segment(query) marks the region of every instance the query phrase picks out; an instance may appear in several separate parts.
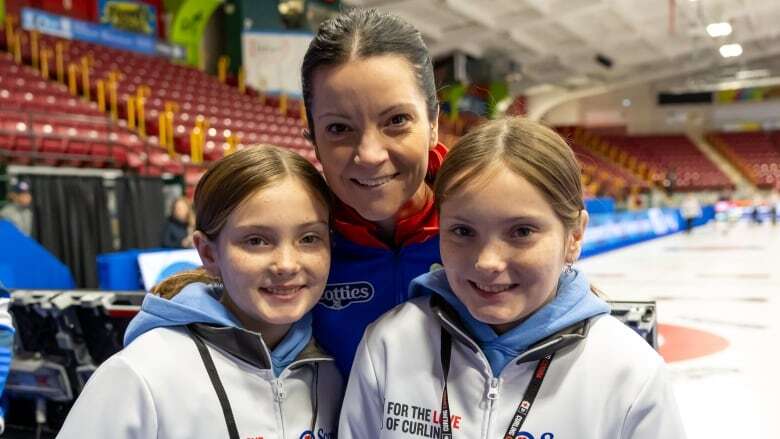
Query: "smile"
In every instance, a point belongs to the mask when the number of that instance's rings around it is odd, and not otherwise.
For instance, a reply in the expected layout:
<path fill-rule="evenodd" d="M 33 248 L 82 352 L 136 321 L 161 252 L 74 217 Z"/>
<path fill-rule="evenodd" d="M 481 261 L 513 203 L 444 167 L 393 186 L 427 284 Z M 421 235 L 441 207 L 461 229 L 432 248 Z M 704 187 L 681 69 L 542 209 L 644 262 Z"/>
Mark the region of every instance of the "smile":
<path fill-rule="evenodd" d="M 495 294 L 504 292 L 516 287 L 518 284 L 485 284 L 477 283 L 473 281 L 469 280 L 471 287 L 480 292 L 488 294 Z"/>
<path fill-rule="evenodd" d="M 269 287 L 261 288 L 262 291 L 269 294 L 279 296 L 290 296 L 294 295 L 304 288 L 304 285 L 296 285 L 294 286 L 285 286 Z"/>
<path fill-rule="evenodd" d="M 399 175 L 399 172 L 394 174 L 373 178 L 351 178 L 350 180 L 358 185 L 362 187 L 370 188 L 374 188 L 382 186 L 391 181 Z"/>

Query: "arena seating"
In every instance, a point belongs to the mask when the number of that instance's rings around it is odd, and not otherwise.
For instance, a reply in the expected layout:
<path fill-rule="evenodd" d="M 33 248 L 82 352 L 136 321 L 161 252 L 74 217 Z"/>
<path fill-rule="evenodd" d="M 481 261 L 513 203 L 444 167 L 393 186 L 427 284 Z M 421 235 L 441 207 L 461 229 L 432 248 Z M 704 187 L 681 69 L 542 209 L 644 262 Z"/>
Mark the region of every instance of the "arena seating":
<path fill-rule="evenodd" d="M 760 188 L 766 189 L 775 187 L 780 184 L 780 131 L 769 132 L 725 133 L 712 133 L 707 136 L 707 140 L 743 174 L 754 184 Z"/>
<path fill-rule="evenodd" d="M 301 135 L 300 103 L 291 100 L 286 113 L 280 114 L 278 98 L 265 97 L 265 105 L 255 93 L 243 94 L 235 87 L 220 83 L 217 78 L 195 69 L 173 64 L 164 59 L 126 52 L 77 41 L 69 41 L 65 53 L 65 63 L 80 63 L 84 56 L 91 58 L 90 75 L 93 79 L 91 95 L 96 96 L 95 79 L 105 78 L 113 71 L 119 72 L 118 92 L 120 116 L 126 116 L 127 98 L 136 94 L 141 87 L 148 87 L 149 93 L 145 102 L 147 132 L 151 135 L 158 135 L 158 115 L 164 110 L 166 102 L 172 102 L 178 109 L 175 113 L 175 144 L 178 152 L 189 155 L 189 133 L 195 125 L 196 116 L 201 115 L 207 119 L 208 125 L 204 155 L 208 161 L 222 156 L 227 137 L 232 133 L 237 135 L 243 144 L 267 143 L 294 149 L 312 161 L 316 161 L 312 147 Z M 45 36 L 42 43 L 53 47 L 58 39 Z"/>
<path fill-rule="evenodd" d="M 163 172 L 182 174 L 182 164 L 170 159 L 163 149 L 142 140 L 138 136 L 119 125 L 113 123 L 98 110 L 96 104 L 71 96 L 63 85 L 41 79 L 36 71 L 28 67 L 15 64 L 9 54 L 0 52 L 0 155 L 12 163 L 50 165 L 123 168 L 149 175 L 158 175 Z"/>
<path fill-rule="evenodd" d="M 732 183 L 685 135 L 618 136 L 602 136 L 605 141 L 632 156 L 654 168 L 661 170 L 667 180 L 672 180 L 673 189 L 684 191 L 695 190 L 715 190 L 732 187 Z"/>
<path fill-rule="evenodd" d="M 89 59 L 90 97 L 96 101 L 98 79 L 104 79 L 112 72 L 118 72 L 118 112 L 120 118 L 127 118 L 127 100 L 143 87 L 148 90 L 145 101 L 146 137 L 127 129 L 125 120 L 114 123 L 92 102 L 72 96 L 65 85 L 57 83 L 52 61 L 47 82 L 37 70 L 15 64 L 10 54 L 1 54 L 0 63 L 0 152 L 12 163 L 124 168 L 150 175 L 165 173 L 184 175 L 189 194 L 205 168 L 190 164 L 190 133 L 198 116 L 202 116 L 207 122 L 203 156 L 207 162 L 221 157 L 228 146 L 226 140 L 232 133 L 238 136 L 240 148 L 245 144 L 267 143 L 294 149 L 319 167 L 313 148 L 301 135 L 302 123 L 300 101 L 289 100 L 285 114 L 281 113 L 279 97 L 269 96 L 260 98 L 256 92 L 240 93 L 237 88 L 223 83 L 199 70 L 173 64 L 161 58 L 147 56 L 77 41 L 68 41 L 41 34 L 38 47 L 52 49 L 60 42 L 64 47 L 64 65 L 75 64 L 81 66 L 83 57 Z M 175 150 L 185 156 L 171 158 L 158 142 L 158 117 L 167 104 L 175 107 L 174 132 Z M 22 35 L 22 59 L 29 65 L 32 59 L 30 35 L 17 29 Z M 0 47 L 6 47 L 4 33 L 0 38 Z M 84 92 L 79 75 L 78 87 L 79 95 Z"/>

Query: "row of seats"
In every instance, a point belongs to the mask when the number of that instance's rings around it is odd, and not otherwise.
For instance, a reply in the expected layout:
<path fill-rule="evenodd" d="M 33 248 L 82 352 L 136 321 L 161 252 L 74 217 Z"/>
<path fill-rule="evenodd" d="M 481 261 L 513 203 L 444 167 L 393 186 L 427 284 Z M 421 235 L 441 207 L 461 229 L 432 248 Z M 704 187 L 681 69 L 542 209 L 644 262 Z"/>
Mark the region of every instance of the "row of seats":
<path fill-rule="evenodd" d="M 707 137 L 711 144 L 725 156 L 754 184 L 760 188 L 766 189 L 780 186 L 780 131 L 767 131 L 765 132 L 728 133 L 712 133 Z"/>
<path fill-rule="evenodd" d="M 617 135 L 602 136 L 605 141 L 615 146 L 650 166 L 664 171 L 666 183 L 676 190 L 716 190 L 731 187 L 732 183 L 725 174 L 721 171 L 684 135 L 649 135 L 639 136 Z"/>
<path fill-rule="evenodd" d="M 121 168 L 148 175 L 159 175 L 163 173 L 182 173 L 186 164 L 170 159 L 165 150 L 143 140 L 120 124 L 114 124 L 98 109 L 95 103 L 71 96 L 63 85 L 41 79 L 36 71 L 28 67 L 17 65 L 9 54 L 0 52 L 0 158 L 11 163 L 29 165 L 104 167 Z"/>
<path fill-rule="evenodd" d="M 158 134 L 158 116 L 168 102 L 174 102 L 178 106 L 174 121 L 177 151 L 189 154 L 189 133 L 194 126 L 196 117 L 202 114 L 209 122 L 210 129 L 205 139 L 217 145 L 223 145 L 228 134 L 236 134 L 244 144 L 271 143 L 302 151 L 311 150 L 312 146 L 300 135 L 303 125 L 300 116 L 300 102 L 291 100 L 286 114 L 279 113 L 278 98 L 268 98 L 266 103 L 275 105 L 263 105 L 256 94 L 240 94 L 237 88 L 221 83 L 215 78 L 195 69 L 170 63 L 164 59 L 126 52 L 77 41 L 69 41 L 64 52 L 65 62 L 80 65 L 83 57 L 91 58 L 90 69 L 92 96 L 96 93 L 96 79 L 107 78 L 110 72 L 118 72 L 120 77 L 118 88 L 120 116 L 125 116 L 127 98 L 136 94 L 141 86 L 148 86 L 150 93 L 145 102 L 147 132 L 152 135 Z M 47 36 L 41 36 L 41 44 L 52 47 L 61 40 Z"/>

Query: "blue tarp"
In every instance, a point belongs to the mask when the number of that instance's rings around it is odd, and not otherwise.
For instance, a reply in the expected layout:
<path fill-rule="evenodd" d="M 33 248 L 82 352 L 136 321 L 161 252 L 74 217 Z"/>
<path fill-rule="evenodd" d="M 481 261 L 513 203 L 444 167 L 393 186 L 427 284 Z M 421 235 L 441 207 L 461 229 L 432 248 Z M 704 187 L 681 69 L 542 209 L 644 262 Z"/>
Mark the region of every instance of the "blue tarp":
<path fill-rule="evenodd" d="M 0 283 L 10 289 L 69 289 L 74 288 L 75 282 L 67 266 L 60 261 L 40 244 L 22 233 L 11 223 L 5 220 L 0 220 L 0 279 Z"/>

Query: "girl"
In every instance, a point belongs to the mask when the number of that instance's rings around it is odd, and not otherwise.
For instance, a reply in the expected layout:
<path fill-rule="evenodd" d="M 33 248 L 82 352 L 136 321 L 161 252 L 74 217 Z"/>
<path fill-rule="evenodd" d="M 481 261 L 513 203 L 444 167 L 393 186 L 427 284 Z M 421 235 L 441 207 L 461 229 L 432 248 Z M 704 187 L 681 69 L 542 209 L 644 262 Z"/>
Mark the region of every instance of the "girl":
<path fill-rule="evenodd" d="M 409 281 L 440 261 L 438 250 L 438 220 L 431 183 L 446 151 L 438 141 L 438 103 L 431 59 L 420 33 L 410 25 L 397 17 L 372 10 L 353 10 L 323 22 L 311 43 L 302 64 L 302 86 L 309 127 L 304 133 L 314 145 L 326 179 L 336 197 L 333 263 L 326 290 L 314 313 L 315 334 L 326 349 L 334 355 L 341 371 L 348 375 L 354 353 L 366 326 L 392 307 L 406 301 Z"/>
<path fill-rule="evenodd" d="M 511 118 L 487 123 L 464 136 L 450 152 L 434 185 L 441 216 L 441 251 L 444 269 L 417 277 L 410 287 L 413 295 L 424 295 L 394 309 L 368 328 L 356 356 L 341 415 L 339 438 L 399 438 L 403 437 L 480 438 L 625 438 L 681 438 L 685 437 L 662 359 L 638 335 L 608 314 L 609 306 L 592 292 L 584 274 L 571 267 L 579 255 L 588 215 L 584 209 L 579 169 L 572 151 L 555 132 L 527 120 Z"/>
<path fill-rule="evenodd" d="M 101 365 L 88 382 L 60 431 L 59 438 L 280 438 L 333 437 L 343 384 L 331 358 L 318 349 L 311 336 L 311 319 L 308 311 L 317 303 L 325 287 L 330 261 L 329 215 L 330 201 L 327 185 L 313 166 L 292 152 L 270 147 L 257 147 L 239 151 L 215 163 L 200 180 L 195 190 L 196 228 L 193 239 L 208 275 L 220 280 L 218 284 L 190 283 L 170 301 L 150 294 L 125 334 L 125 348 Z M 192 279 L 209 277 L 195 274 Z"/>

